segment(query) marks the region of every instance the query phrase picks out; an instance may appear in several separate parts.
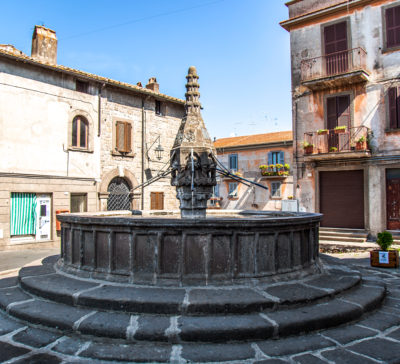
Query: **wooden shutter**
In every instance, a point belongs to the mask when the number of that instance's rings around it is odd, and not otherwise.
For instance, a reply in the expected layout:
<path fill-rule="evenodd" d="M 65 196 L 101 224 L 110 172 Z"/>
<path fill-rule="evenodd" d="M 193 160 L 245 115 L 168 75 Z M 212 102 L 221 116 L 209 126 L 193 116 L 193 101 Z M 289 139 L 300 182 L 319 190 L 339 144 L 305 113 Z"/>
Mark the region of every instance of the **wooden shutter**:
<path fill-rule="evenodd" d="M 331 98 L 327 98 L 327 128 L 330 129 L 334 129 L 337 125 L 337 111 L 336 107 L 337 107 L 336 101 L 336 97 L 329 97 Z"/>
<path fill-rule="evenodd" d="M 281 165 L 285 164 L 284 159 L 284 153 L 283 151 L 279 151 L 278 154 L 278 164 L 283 164 Z"/>
<path fill-rule="evenodd" d="M 151 192 L 150 195 L 150 209 L 153 210 L 163 210 L 164 208 L 164 193 L 162 192 Z"/>
<path fill-rule="evenodd" d="M 128 122 L 117 121 L 116 124 L 116 148 L 119 152 L 128 153 L 132 151 L 132 145 L 131 147 L 132 142 L 131 140 L 132 128 L 130 123 Z"/>
<path fill-rule="evenodd" d="M 131 140 L 132 127 L 130 123 L 125 123 L 125 151 L 129 153 L 130 152 L 132 151 Z"/>
<path fill-rule="evenodd" d="M 385 13 L 386 27 L 386 45 L 388 48 L 400 45 L 400 6 L 390 8 L 386 9 Z"/>
<path fill-rule="evenodd" d="M 350 96 L 348 95 L 343 95 L 345 96 L 340 96 L 336 97 L 337 105 L 337 125 L 344 126 L 348 128 L 350 127 Z"/>
<path fill-rule="evenodd" d="M 393 87 L 389 88 L 388 92 L 389 110 L 389 119 L 390 129 L 394 129 L 398 127 L 398 114 L 397 105 L 398 101 L 397 92 L 397 88 Z"/>
<path fill-rule="evenodd" d="M 272 160 L 272 152 L 269 152 L 268 155 L 268 165 L 271 165 L 273 163 Z"/>
<path fill-rule="evenodd" d="M 328 26 L 327 25 L 324 29 L 325 53 L 327 55 L 338 52 L 347 50 L 347 22 L 346 21 Z"/>

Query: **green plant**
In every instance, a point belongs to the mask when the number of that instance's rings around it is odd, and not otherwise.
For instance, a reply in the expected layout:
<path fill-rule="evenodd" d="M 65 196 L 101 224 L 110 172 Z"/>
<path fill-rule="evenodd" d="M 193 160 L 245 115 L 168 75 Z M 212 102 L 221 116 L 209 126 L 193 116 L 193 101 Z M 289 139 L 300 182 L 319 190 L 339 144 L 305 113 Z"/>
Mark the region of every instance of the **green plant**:
<path fill-rule="evenodd" d="M 345 126 L 337 126 L 333 129 L 336 130 L 345 130 L 348 128 Z"/>
<path fill-rule="evenodd" d="M 326 134 L 328 131 L 328 129 L 320 129 L 317 131 L 317 135 L 318 133 L 319 135 L 322 134 Z"/>
<path fill-rule="evenodd" d="M 306 141 L 303 141 L 302 144 L 303 148 L 314 147 L 314 144 L 312 144 Z"/>
<path fill-rule="evenodd" d="M 283 164 L 285 165 L 283 166 L 286 171 L 289 171 L 290 169 L 290 165 L 286 163 L 287 164 Z"/>
<path fill-rule="evenodd" d="M 382 231 L 384 232 L 378 233 L 377 243 L 383 251 L 387 251 L 389 247 L 393 244 L 393 237 L 391 233 L 387 231 Z"/>
<path fill-rule="evenodd" d="M 330 147 L 329 150 L 331 152 L 336 152 L 338 150 L 337 147 Z"/>
<path fill-rule="evenodd" d="M 357 143 L 361 143 L 365 142 L 366 138 L 363 136 L 360 137 L 360 138 L 356 140 Z"/>

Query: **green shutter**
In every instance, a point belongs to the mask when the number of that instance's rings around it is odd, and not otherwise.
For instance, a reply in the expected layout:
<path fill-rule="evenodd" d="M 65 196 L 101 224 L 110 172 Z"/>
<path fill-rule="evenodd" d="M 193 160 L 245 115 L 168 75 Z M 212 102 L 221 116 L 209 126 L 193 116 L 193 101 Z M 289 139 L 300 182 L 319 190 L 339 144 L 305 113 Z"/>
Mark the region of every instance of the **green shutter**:
<path fill-rule="evenodd" d="M 11 202 L 10 231 L 10 235 L 21 235 L 36 234 L 36 194 L 32 193 L 11 193 Z"/>

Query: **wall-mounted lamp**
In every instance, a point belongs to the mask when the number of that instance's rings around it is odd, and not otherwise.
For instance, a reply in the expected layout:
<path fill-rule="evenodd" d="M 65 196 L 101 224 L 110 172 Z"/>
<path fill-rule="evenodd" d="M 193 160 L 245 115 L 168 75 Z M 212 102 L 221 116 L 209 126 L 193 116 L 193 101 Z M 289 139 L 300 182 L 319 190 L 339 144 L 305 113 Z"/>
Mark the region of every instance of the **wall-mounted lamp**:
<path fill-rule="evenodd" d="M 156 154 L 156 158 L 159 160 L 163 159 L 162 158 L 162 154 L 164 151 L 163 147 L 161 146 L 160 139 L 160 135 L 159 135 L 147 150 L 147 157 L 149 161 L 150 159 L 149 154 L 148 154 L 151 149 L 156 142 L 158 141 L 158 145 L 157 146 L 154 150 Z"/>

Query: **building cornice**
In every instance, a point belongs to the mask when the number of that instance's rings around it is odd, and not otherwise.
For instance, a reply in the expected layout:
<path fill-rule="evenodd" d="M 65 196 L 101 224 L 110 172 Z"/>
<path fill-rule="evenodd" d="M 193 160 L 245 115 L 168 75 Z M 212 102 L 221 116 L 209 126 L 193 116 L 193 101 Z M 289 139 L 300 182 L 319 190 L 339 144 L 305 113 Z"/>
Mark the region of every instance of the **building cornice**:
<path fill-rule="evenodd" d="M 339 15 L 344 12 L 358 8 L 369 4 L 382 2 L 382 0 L 354 0 L 350 2 L 344 1 L 339 4 L 330 6 L 328 7 L 311 12 L 280 22 L 281 26 L 288 31 L 311 22 L 317 21 L 329 16 L 335 15 Z M 294 0 L 285 4 L 290 5 L 293 3 L 298 2 Z"/>

